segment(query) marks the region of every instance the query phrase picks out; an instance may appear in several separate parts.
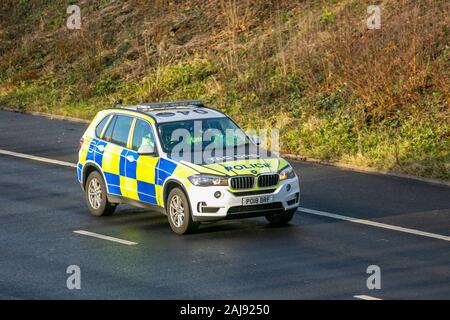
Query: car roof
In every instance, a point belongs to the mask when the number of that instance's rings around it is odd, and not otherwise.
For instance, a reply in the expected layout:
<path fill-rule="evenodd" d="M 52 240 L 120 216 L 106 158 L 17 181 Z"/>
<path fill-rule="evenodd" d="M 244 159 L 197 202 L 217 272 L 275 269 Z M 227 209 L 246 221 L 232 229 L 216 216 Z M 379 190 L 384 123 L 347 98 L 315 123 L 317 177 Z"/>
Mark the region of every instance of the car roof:
<path fill-rule="evenodd" d="M 223 113 L 214 109 L 206 107 L 201 101 L 195 100 L 185 100 L 181 101 L 164 102 L 154 103 L 143 103 L 133 106 L 125 106 L 117 109 L 122 109 L 135 111 L 146 114 L 154 119 L 156 123 L 160 123 L 190 120 L 198 120 L 211 118 L 226 117 Z"/>

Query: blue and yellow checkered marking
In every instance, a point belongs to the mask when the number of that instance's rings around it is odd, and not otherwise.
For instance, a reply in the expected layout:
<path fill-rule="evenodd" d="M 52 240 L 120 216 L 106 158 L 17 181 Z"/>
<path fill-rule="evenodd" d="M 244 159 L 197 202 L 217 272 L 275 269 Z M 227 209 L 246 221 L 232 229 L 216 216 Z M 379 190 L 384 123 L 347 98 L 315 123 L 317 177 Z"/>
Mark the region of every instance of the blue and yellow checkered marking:
<path fill-rule="evenodd" d="M 156 191 L 155 185 L 141 181 L 137 180 L 137 185 L 139 200 L 141 201 L 148 202 L 153 204 L 157 204 Z"/>
<path fill-rule="evenodd" d="M 120 176 L 118 175 L 106 172 L 104 172 L 104 173 L 107 183 L 109 191 L 109 193 L 117 195 L 122 195 L 120 184 Z"/>
<path fill-rule="evenodd" d="M 96 148 L 95 153 L 95 161 L 101 168 L 102 166 L 104 151 L 105 149 L 107 144 L 105 141 L 101 141 L 97 140 Z"/>
<path fill-rule="evenodd" d="M 157 184 L 162 186 L 167 178 L 168 178 L 172 175 L 175 170 L 177 166 L 177 164 L 172 161 L 162 158 L 161 157 L 158 163 L 158 179 Z"/>
<path fill-rule="evenodd" d="M 172 161 L 160 158 L 142 157 L 136 152 L 98 139 L 93 139 L 89 144 L 86 151 L 85 161 L 92 161 L 102 168 L 105 178 L 109 193 L 145 202 L 162 206 L 162 186 L 165 180 L 172 175 L 178 165 Z M 80 182 L 82 179 L 82 172 L 83 164 L 80 163 L 77 168 Z"/>
<path fill-rule="evenodd" d="M 120 176 L 126 176 L 126 171 L 125 173 L 126 167 L 126 160 L 127 150 L 125 149 L 123 149 L 120 154 L 119 161 L 119 172 Z"/>
<path fill-rule="evenodd" d="M 116 111 L 105 111 L 99 112 L 87 130 L 84 136 L 85 142 L 81 148 L 79 154 L 79 163 L 77 167 L 77 174 L 79 182 L 83 182 L 83 166 L 88 162 L 94 162 L 102 169 L 108 188 L 109 193 L 123 196 L 155 204 L 161 204 L 159 200 L 161 191 L 161 187 L 156 185 L 156 181 L 158 158 L 143 157 L 139 157 L 137 153 L 99 139 L 95 138 L 95 127 L 99 120 L 108 114 L 115 114 Z M 134 117 L 136 113 L 126 110 L 118 110 L 117 113 L 124 114 L 128 114 Z M 133 155 L 138 162 L 133 163 L 126 160 L 127 155 Z M 150 117 L 144 115 L 139 117 L 153 124 L 154 120 Z"/>
<path fill-rule="evenodd" d="M 95 139 L 91 141 L 88 148 L 86 156 L 86 161 L 94 161 L 95 159 L 95 153 L 96 143 L 96 139 Z"/>
<path fill-rule="evenodd" d="M 127 151 L 125 157 L 125 176 L 128 178 L 132 179 L 136 179 L 136 175 L 137 163 L 139 157 L 138 153 L 130 150 L 125 150 L 123 151 Z M 135 160 L 130 161 L 126 158 L 131 157 Z"/>
<path fill-rule="evenodd" d="M 80 163 L 78 163 L 77 166 L 77 177 L 79 182 L 82 183 L 82 173 L 83 165 Z"/>

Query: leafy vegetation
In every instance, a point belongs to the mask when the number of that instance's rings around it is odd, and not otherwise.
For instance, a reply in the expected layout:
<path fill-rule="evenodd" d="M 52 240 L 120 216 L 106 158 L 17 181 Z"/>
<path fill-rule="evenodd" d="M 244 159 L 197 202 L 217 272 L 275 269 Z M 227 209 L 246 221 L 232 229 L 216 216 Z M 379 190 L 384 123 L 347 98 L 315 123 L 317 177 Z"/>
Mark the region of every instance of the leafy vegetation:
<path fill-rule="evenodd" d="M 139 0 L 87 1 L 3 0 L 0 5 L 0 105 L 36 111 L 90 118 L 99 110 L 110 106 L 114 98 L 122 98 L 129 104 L 145 101 L 184 99 L 201 99 L 233 116 L 243 127 L 280 129 L 282 151 L 317 158 L 423 176 L 450 179 L 450 121 L 449 98 L 450 57 L 449 2 L 437 0 L 391 0 L 377 1 L 382 11 L 381 30 L 368 30 L 366 23 L 368 2 L 355 0 L 255 1 L 248 0 L 186 1 Z M 66 25 L 66 7 L 74 2 L 81 7 L 82 30 L 67 30 Z"/>

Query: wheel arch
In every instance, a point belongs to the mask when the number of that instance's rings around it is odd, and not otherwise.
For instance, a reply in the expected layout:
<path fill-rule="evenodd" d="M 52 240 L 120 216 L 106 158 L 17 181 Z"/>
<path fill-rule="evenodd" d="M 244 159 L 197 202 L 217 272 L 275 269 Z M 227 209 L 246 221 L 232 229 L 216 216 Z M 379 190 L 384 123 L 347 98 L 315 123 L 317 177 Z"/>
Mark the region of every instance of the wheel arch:
<path fill-rule="evenodd" d="M 107 191 L 108 195 L 109 193 L 108 187 L 105 176 L 103 172 L 98 164 L 92 161 L 88 161 L 83 165 L 82 176 L 82 182 L 81 182 L 83 190 L 85 190 L 87 177 L 94 171 L 96 171 L 100 173 L 101 174 L 105 184 Z"/>
<path fill-rule="evenodd" d="M 163 198 L 162 196 L 163 202 L 163 207 L 166 208 L 167 200 L 171 190 L 177 187 L 179 187 L 185 194 L 190 206 L 191 206 L 190 199 L 187 190 L 181 181 L 171 178 L 173 179 L 167 179 L 164 184 L 163 189 Z"/>

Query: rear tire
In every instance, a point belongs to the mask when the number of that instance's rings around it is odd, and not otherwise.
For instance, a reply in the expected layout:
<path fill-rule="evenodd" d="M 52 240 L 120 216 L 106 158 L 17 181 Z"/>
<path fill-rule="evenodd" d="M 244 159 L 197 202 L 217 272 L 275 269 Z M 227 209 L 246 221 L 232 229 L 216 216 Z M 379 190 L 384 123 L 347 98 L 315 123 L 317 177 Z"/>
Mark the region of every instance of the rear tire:
<path fill-rule="evenodd" d="M 169 195 L 167 199 L 166 207 L 166 211 L 171 229 L 176 233 L 180 235 L 195 232 L 200 224 L 193 221 L 192 218 L 189 200 L 181 189 L 176 187 L 170 191 Z"/>
<path fill-rule="evenodd" d="M 106 185 L 101 174 L 97 171 L 93 171 L 88 177 L 86 182 L 85 193 L 86 201 L 91 214 L 98 217 L 103 216 L 108 216 L 113 214 L 115 210 L 117 205 L 109 202 L 107 198 L 107 190 Z"/>
<path fill-rule="evenodd" d="M 286 212 L 269 214 L 265 216 L 271 225 L 278 226 L 282 226 L 288 224 L 292 219 L 297 209 L 291 209 L 289 210 L 284 211 Z"/>

